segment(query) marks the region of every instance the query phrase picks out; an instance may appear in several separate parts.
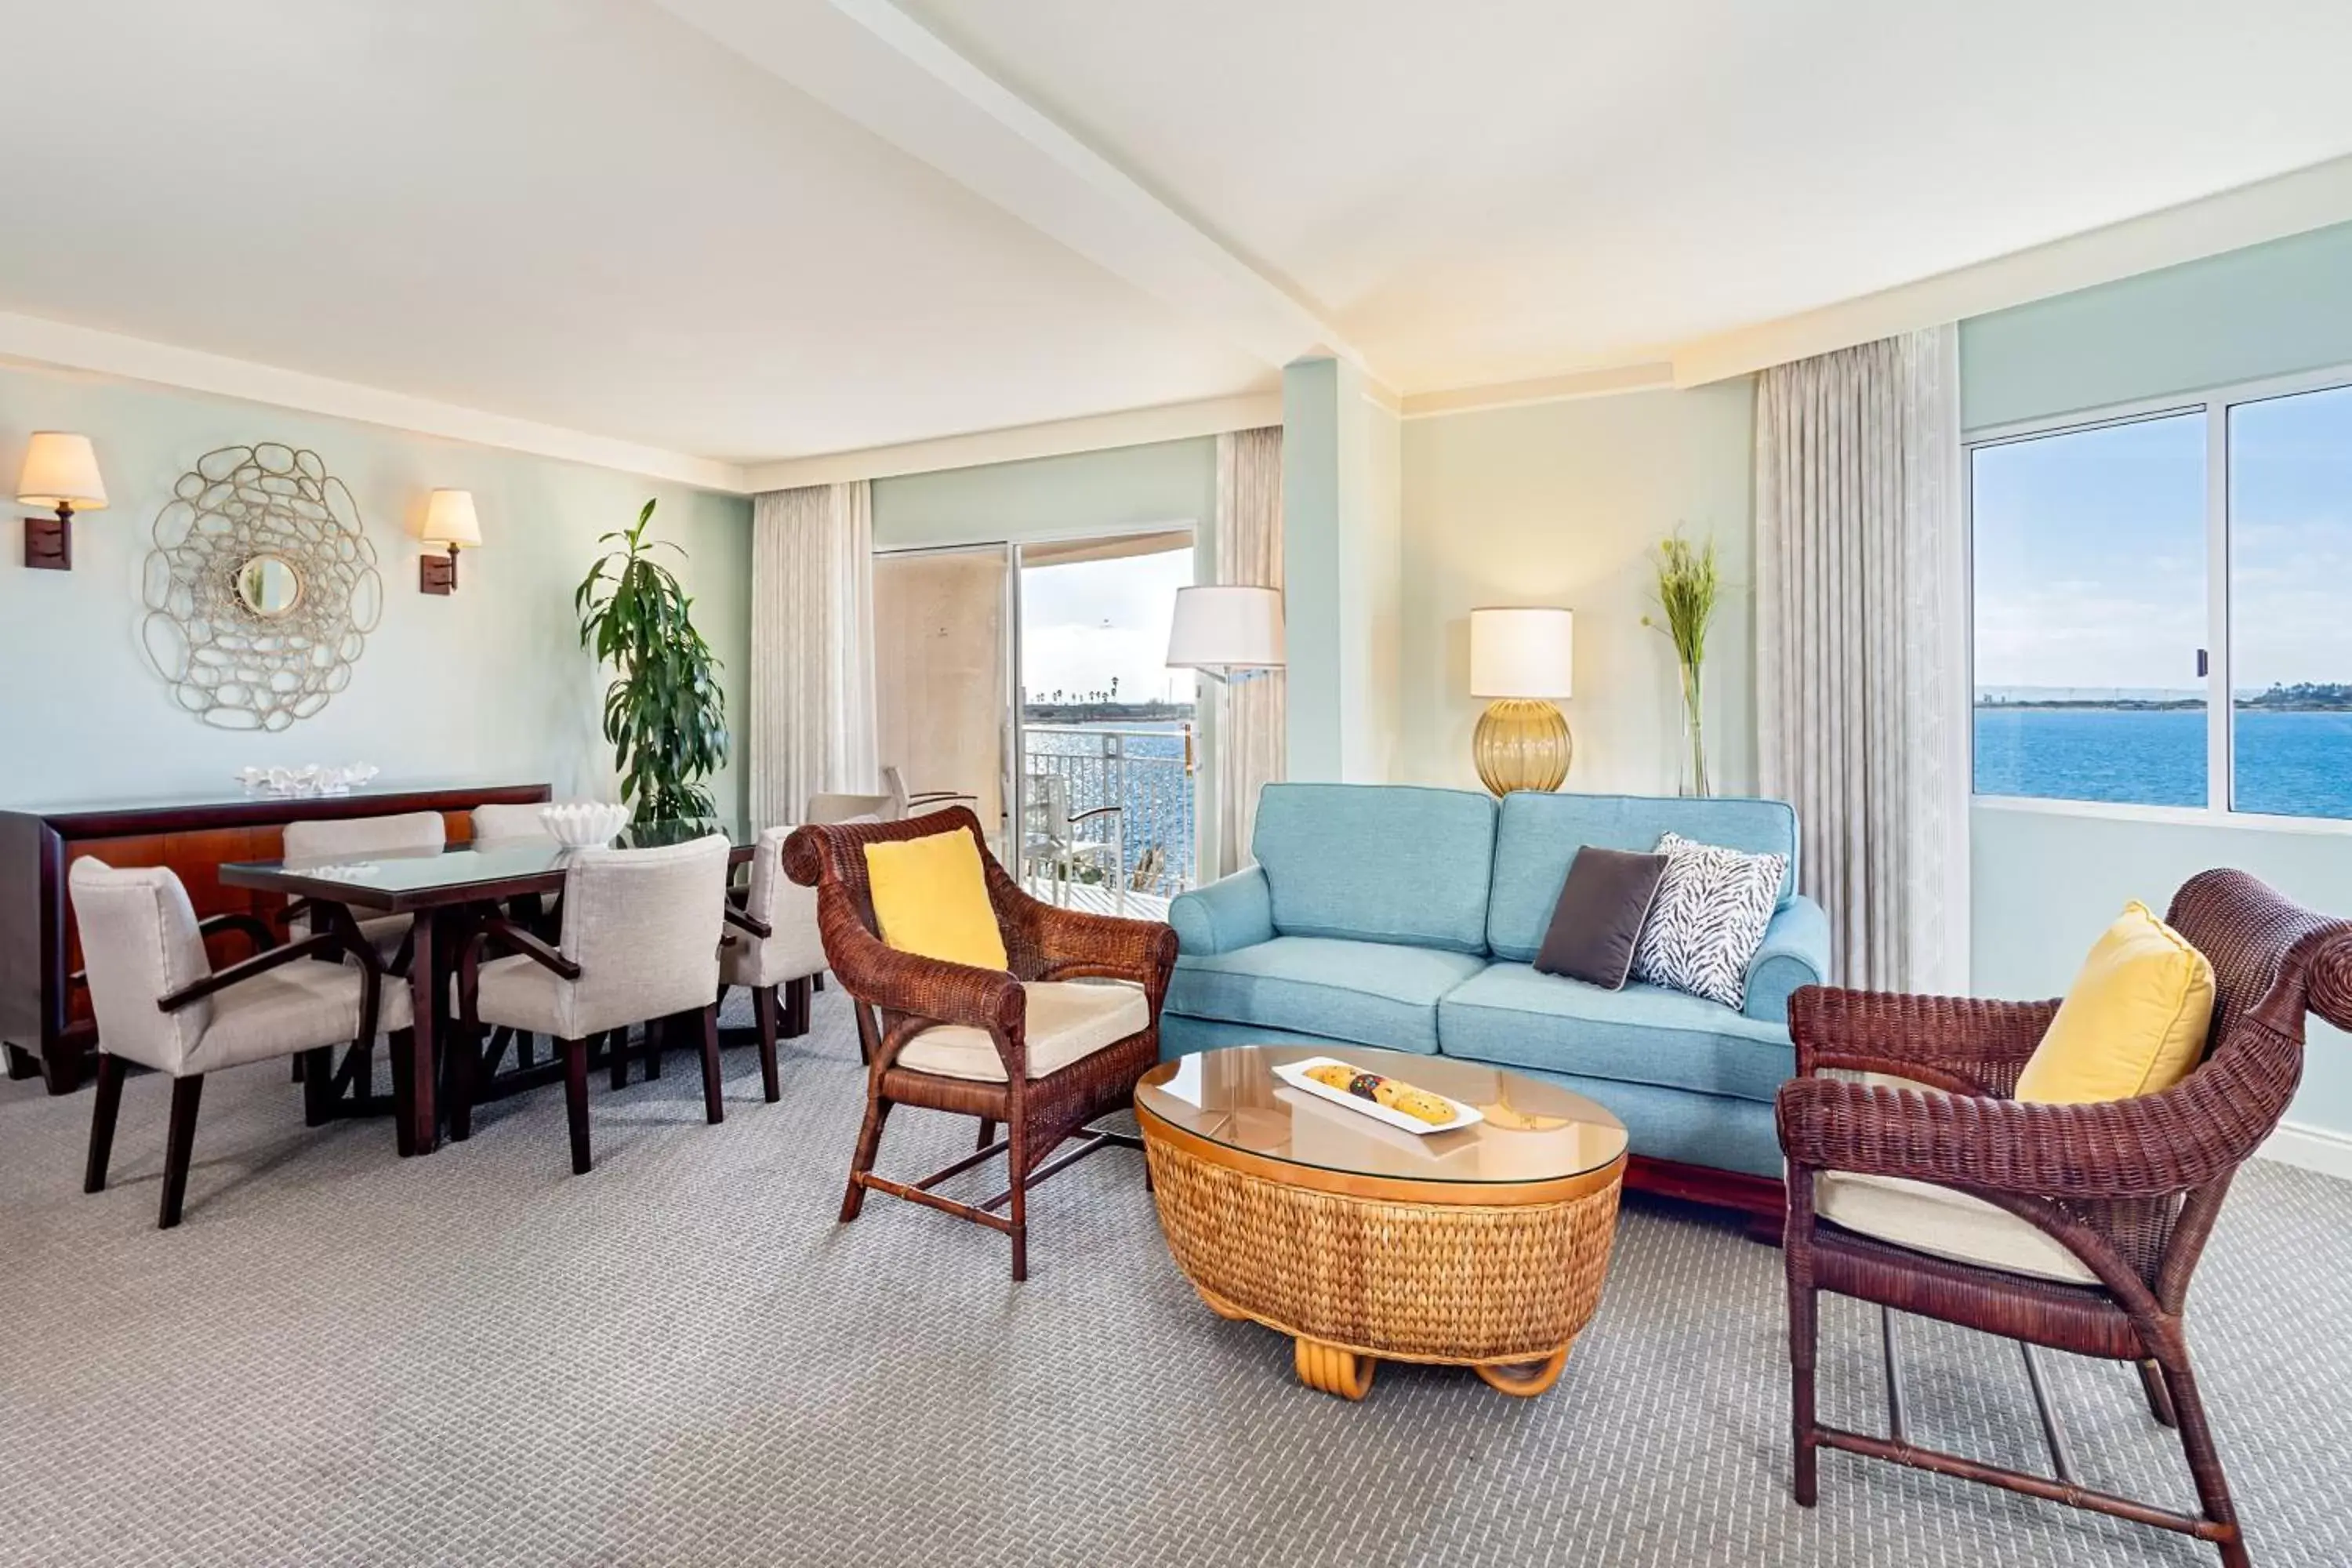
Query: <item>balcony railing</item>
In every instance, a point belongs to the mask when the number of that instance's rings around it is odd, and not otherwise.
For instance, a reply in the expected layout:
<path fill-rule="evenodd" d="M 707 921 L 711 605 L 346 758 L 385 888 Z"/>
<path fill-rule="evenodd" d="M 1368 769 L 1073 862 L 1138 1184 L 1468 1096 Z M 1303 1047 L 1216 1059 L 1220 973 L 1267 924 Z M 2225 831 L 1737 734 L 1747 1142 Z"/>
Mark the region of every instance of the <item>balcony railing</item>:
<path fill-rule="evenodd" d="M 1194 885 L 1196 836 L 1191 726 L 1158 729 L 1030 724 L 1024 727 L 1026 773 L 1022 875 L 1041 896 L 1073 888 L 1083 890 L 1083 902 L 1093 908 L 1119 894 L 1139 895 L 1146 910 Z M 1095 815 L 1108 805 L 1118 811 Z"/>

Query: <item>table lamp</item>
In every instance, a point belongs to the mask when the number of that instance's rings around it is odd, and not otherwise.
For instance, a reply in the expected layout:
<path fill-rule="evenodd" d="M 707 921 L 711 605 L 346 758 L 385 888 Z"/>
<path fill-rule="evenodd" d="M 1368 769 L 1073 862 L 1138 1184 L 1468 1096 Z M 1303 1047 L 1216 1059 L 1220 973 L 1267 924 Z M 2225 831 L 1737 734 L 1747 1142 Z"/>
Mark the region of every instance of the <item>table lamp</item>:
<path fill-rule="evenodd" d="M 1550 607 L 1491 607 L 1474 609 L 1471 615 L 1471 693 L 1492 700 L 1474 731 L 1474 759 L 1483 784 L 1498 797 L 1517 790 L 1555 791 L 1566 778 L 1573 750 L 1569 724 L 1554 700 L 1572 695 L 1572 614 L 1569 609 Z"/>

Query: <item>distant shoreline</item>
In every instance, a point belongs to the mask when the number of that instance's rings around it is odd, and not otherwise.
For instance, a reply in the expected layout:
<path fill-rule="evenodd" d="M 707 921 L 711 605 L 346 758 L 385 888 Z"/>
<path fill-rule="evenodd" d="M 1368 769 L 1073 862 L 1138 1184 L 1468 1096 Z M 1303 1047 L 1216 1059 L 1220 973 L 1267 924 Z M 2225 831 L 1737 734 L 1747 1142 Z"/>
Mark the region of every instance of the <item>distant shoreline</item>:
<path fill-rule="evenodd" d="M 2203 711 L 2208 705 L 2202 699 L 2172 700 L 1977 700 L 1972 706 L 1978 712 L 2012 710 L 2055 710 L 2137 712 Z M 2352 713 L 2352 698 L 2340 701 L 2311 700 L 2273 701 L 2259 698 L 2236 700 L 2232 707 L 2239 711 Z"/>

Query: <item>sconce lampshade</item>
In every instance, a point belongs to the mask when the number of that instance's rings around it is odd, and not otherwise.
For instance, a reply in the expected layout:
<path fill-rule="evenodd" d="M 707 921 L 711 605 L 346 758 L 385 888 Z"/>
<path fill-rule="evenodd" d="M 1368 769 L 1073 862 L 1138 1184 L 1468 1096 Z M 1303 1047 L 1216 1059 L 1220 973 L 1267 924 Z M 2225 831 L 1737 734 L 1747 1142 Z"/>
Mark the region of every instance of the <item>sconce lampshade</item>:
<path fill-rule="evenodd" d="M 1564 608 L 1538 607 L 1475 608 L 1471 615 L 1471 695 L 1482 698 L 1567 699 L 1572 695 L 1572 612 Z"/>
<path fill-rule="evenodd" d="M 1178 588 L 1166 663 L 1170 668 L 1196 669 L 1222 680 L 1281 668 L 1286 663 L 1282 595 L 1278 589 L 1240 585 L 1207 585 Z"/>
<path fill-rule="evenodd" d="M 468 489 L 437 489 L 431 492 L 421 538 L 425 542 L 452 548 L 476 548 L 481 544 L 480 530 L 473 497 Z"/>
<path fill-rule="evenodd" d="M 108 500 L 90 440 L 87 436 L 62 432 L 37 432 L 30 436 L 16 498 L 20 503 L 52 510 L 68 508 L 75 512 L 104 510 Z"/>

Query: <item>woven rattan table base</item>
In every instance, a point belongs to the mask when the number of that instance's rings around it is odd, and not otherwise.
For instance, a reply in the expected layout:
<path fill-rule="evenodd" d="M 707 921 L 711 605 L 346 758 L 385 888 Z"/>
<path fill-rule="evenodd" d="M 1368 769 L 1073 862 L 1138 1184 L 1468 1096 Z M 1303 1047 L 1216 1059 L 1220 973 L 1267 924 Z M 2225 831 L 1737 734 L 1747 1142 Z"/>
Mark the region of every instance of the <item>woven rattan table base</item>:
<path fill-rule="evenodd" d="M 1466 1365 L 1504 1393 L 1529 1395 L 1548 1391 L 1597 1306 L 1611 1254 L 1623 1162 L 1591 1179 L 1562 1185 L 1585 1189 L 1554 1202 L 1446 1201 L 1448 1183 L 1411 1184 L 1433 1201 L 1401 1201 L 1391 1194 L 1403 1184 L 1382 1183 L 1380 1196 L 1311 1187 L 1234 1167 L 1217 1157 L 1219 1152 L 1145 1115 L 1139 1118 L 1160 1215 L 1174 1258 L 1213 1310 L 1226 1318 L 1254 1321 L 1296 1339 L 1296 1371 L 1307 1385 L 1353 1400 L 1365 1395 L 1378 1359 Z"/>

